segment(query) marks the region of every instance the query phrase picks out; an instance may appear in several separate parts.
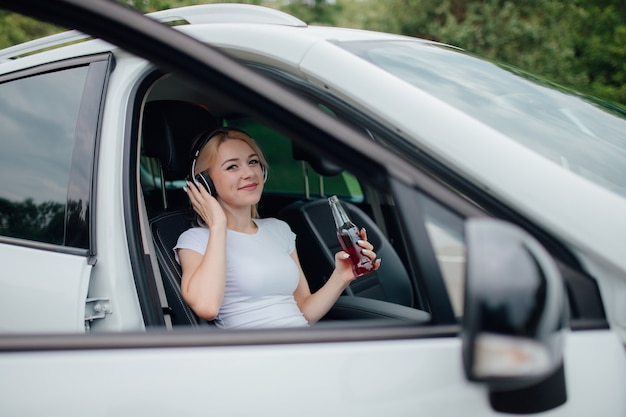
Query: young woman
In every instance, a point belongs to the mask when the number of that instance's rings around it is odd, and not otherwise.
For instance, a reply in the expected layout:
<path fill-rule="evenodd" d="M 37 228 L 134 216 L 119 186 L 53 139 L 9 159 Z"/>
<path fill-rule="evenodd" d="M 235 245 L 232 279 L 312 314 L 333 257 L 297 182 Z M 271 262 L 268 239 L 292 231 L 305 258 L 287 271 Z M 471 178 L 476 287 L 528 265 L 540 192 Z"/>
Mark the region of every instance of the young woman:
<path fill-rule="evenodd" d="M 193 174 L 206 173 L 213 185 L 212 193 L 202 186 L 189 182 L 185 190 L 194 209 L 201 219 L 202 227 L 194 227 L 181 234 L 175 248 L 176 256 L 182 268 L 182 296 L 198 316 L 207 320 L 214 320 L 218 326 L 227 328 L 246 327 L 301 327 L 315 323 L 326 314 L 351 281 L 355 279 L 346 251 L 340 251 L 335 256 L 335 269 L 325 285 L 315 293 L 311 293 L 301 268 L 295 246 L 295 236 L 286 223 L 274 218 L 258 219 L 256 206 L 261 197 L 267 172 L 267 164 L 258 146 L 248 134 L 237 129 L 226 128 L 201 135 L 197 143 Z M 376 255 L 371 244 L 367 241 L 366 232 L 362 228 L 360 245 L 364 254 L 374 261 Z M 380 260 L 375 260 L 374 267 L 379 268 Z"/>

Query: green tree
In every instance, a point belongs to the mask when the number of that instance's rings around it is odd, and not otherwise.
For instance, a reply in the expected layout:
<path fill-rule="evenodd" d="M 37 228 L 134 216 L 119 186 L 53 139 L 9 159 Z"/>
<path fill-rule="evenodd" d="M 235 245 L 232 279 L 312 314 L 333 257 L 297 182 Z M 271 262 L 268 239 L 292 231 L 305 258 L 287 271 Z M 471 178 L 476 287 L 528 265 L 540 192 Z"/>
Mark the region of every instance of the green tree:
<path fill-rule="evenodd" d="M 338 0 L 330 2 L 323 0 L 245 0 L 244 3 L 259 4 L 285 11 L 310 24 L 340 26 L 383 31 L 431 39 L 458 46 L 464 49 L 534 73 L 566 86 L 626 104 L 626 3 L 622 0 L 539 0 L 514 1 L 510 0 Z M 0 11 L 0 48 L 59 31 L 58 27 L 41 23 L 25 17 Z M 176 7 L 222 1 L 182 0 L 117 0 L 123 4 L 145 13 Z"/>
<path fill-rule="evenodd" d="M 518 2 L 502 0 L 388 0 L 387 14 L 381 15 L 376 27 L 381 30 L 431 39 L 455 45 L 476 53 L 538 74 L 561 84 L 626 104 L 624 81 L 626 77 L 626 5 L 620 0 L 589 1 L 533 0 Z"/>
<path fill-rule="evenodd" d="M 34 19 L 18 14 L 0 10 L 0 26 L 2 29 L 0 32 L 0 49 L 59 32 L 65 30 L 58 26 L 38 21 Z"/>
<path fill-rule="evenodd" d="M 571 33 L 571 40 L 573 47 L 575 59 L 575 71 L 585 73 L 587 80 L 586 89 L 596 95 L 612 99 L 626 104 L 626 3 L 614 1 L 602 1 L 592 2 L 588 1 L 581 4 L 581 11 L 574 23 L 574 29 Z"/>

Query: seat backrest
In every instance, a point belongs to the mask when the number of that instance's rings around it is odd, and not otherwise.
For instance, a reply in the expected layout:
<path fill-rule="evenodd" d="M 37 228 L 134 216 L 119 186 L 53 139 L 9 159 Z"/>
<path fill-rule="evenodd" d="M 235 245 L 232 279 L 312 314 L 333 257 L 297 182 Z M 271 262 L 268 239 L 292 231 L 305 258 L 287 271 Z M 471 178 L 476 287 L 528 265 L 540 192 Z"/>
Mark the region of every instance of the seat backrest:
<path fill-rule="evenodd" d="M 181 284 L 182 278 L 182 270 L 175 258 L 173 249 L 181 233 L 188 229 L 193 223 L 195 216 L 191 210 L 181 210 L 162 213 L 153 218 L 150 222 L 157 258 L 160 268 L 173 325 L 190 325 L 194 326 L 207 325 L 206 321 L 199 318 L 182 298 Z"/>
<path fill-rule="evenodd" d="M 334 254 L 341 249 L 336 233 L 335 225 L 327 199 L 310 200 L 308 196 L 305 200 L 295 202 L 279 211 L 278 217 L 286 221 L 297 236 L 296 242 L 300 261 L 312 291 L 316 291 L 324 285 L 334 268 Z M 376 223 L 363 211 L 351 203 L 343 201 L 343 204 L 352 220 L 360 228 L 365 226 L 369 242 L 373 244 L 377 255 L 382 261 L 379 269 L 352 282 L 347 291 L 356 296 L 381 300 L 407 306 L 413 306 L 412 287 L 411 280 L 398 254 Z M 323 159 L 318 155 L 314 155 L 294 145 L 293 152 L 294 158 L 306 161 L 321 175 L 326 176 L 338 175 L 342 171 L 341 167 Z"/>
<path fill-rule="evenodd" d="M 173 323 L 175 325 L 206 325 L 208 322 L 198 318 L 182 298 L 181 285 L 182 271 L 175 259 L 173 249 L 181 233 L 191 227 L 195 217 L 194 213 L 185 194 L 182 190 L 174 188 L 168 190 L 165 181 L 183 180 L 187 177 L 190 165 L 192 143 L 199 133 L 217 128 L 219 123 L 205 108 L 189 102 L 166 100 L 148 102 L 144 108 L 142 138 L 142 154 L 159 161 L 162 192 L 159 196 L 149 195 L 153 190 L 144 190 L 145 199 L 153 202 L 148 209 L 153 240 Z"/>
<path fill-rule="evenodd" d="M 160 165 L 161 189 L 156 195 L 151 195 L 150 190 L 144 190 L 149 212 L 157 212 L 171 208 L 175 209 L 187 205 L 188 202 L 183 192 L 179 189 L 168 189 L 165 185 L 165 181 L 184 180 L 189 173 L 192 143 L 199 133 L 218 128 L 219 124 L 207 109 L 199 105 L 189 102 L 173 100 L 161 100 L 147 103 L 144 110 L 142 126 L 142 155 L 156 159 Z"/>

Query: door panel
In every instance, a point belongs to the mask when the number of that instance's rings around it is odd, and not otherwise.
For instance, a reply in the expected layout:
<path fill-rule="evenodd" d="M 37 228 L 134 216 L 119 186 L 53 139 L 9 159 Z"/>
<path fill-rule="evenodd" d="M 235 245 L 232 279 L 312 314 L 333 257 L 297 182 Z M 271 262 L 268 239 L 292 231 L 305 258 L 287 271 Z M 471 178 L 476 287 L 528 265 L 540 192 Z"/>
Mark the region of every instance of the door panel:
<path fill-rule="evenodd" d="M 415 415 L 416 409 L 428 415 L 463 415 L 464 411 L 472 410 L 481 415 L 489 415 L 488 404 L 482 388 L 466 385 L 462 370 L 459 338 L 445 338 L 430 340 L 227 347 L 132 350 L 109 350 L 56 352 L 52 357 L 44 352 L 2 355 L 0 359 L 0 389 L 8 400 L 0 405 L 1 414 L 36 415 L 50 409 L 57 410 L 67 417 L 84 415 L 84 409 L 93 409 L 93 385 L 83 383 L 97 375 L 97 386 L 106 388 L 106 401 L 98 406 L 103 415 L 130 416 L 142 415 L 161 416 L 181 415 L 190 416 L 205 416 L 218 412 L 222 415 L 318 416 L 322 415 L 397 416 Z M 33 401 L 23 402 L 27 389 Z M 58 383 L 58 377 L 65 374 L 63 388 Z"/>
<path fill-rule="evenodd" d="M 27 332 L 84 332 L 85 303 L 91 268 L 87 261 L 88 257 L 23 247 L 6 244 L 0 244 L 0 265 L 3 265 L 3 272 L 0 276 L 0 318 L 0 333 Z"/>
<path fill-rule="evenodd" d="M 484 385 L 467 383 L 462 370 L 460 337 L 379 341 L 264 345 L 212 346 L 148 348 L 142 337 L 127 336 L 127 340 L 134 340 L 140 348 L 94 350 L 89 336 L 84 335 L 86 350 L 7 352 L 0 355 L 0 391 L 3 395 L 0 411 L 2 415 L 44 415 L 51 409 L 67 417 L 84 415 L 86 408 L 99 415 L 134 416 L 141 415 L 162 416 L 181 415 L 188 416 L 225 415 L 318 416 L 322 415 L 395 416 L 422 415 L 453 416 L 478 416 L 501 415 L 492 411 Z M 626 405 L 622 390 L 626 381 L 626 365 L 622 346 L 616 336 L 608 331 L 568 333 L 565 354 L 568 399 L 565 405 L 541 414 L 547 416 L 626 416 Z M 160 335 L 160 346 L 185 340 L 185 334 L 168 334 Z M 94 409 L 93 398 L 94 389 L 101 400 Z M 58 383 L 58 375 L 64 375 L 63 384 Z"/>

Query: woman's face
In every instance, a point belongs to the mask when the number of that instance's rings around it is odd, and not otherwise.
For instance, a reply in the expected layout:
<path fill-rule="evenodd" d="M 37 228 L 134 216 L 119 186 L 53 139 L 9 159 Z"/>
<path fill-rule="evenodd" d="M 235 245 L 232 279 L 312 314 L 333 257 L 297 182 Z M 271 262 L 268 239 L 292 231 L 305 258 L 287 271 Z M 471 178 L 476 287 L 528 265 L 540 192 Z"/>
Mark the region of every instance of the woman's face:
<path fill-rule="evenodd" d="M 216 157 L 209 173 L 215 187 L 220 200 L 233 207 L 250 206 L 258 203 L 261 197 L 264 184 L 262 167 L 258 156 L 252 148 L 242 140 L 228 139 L 218 146 Z"/>

